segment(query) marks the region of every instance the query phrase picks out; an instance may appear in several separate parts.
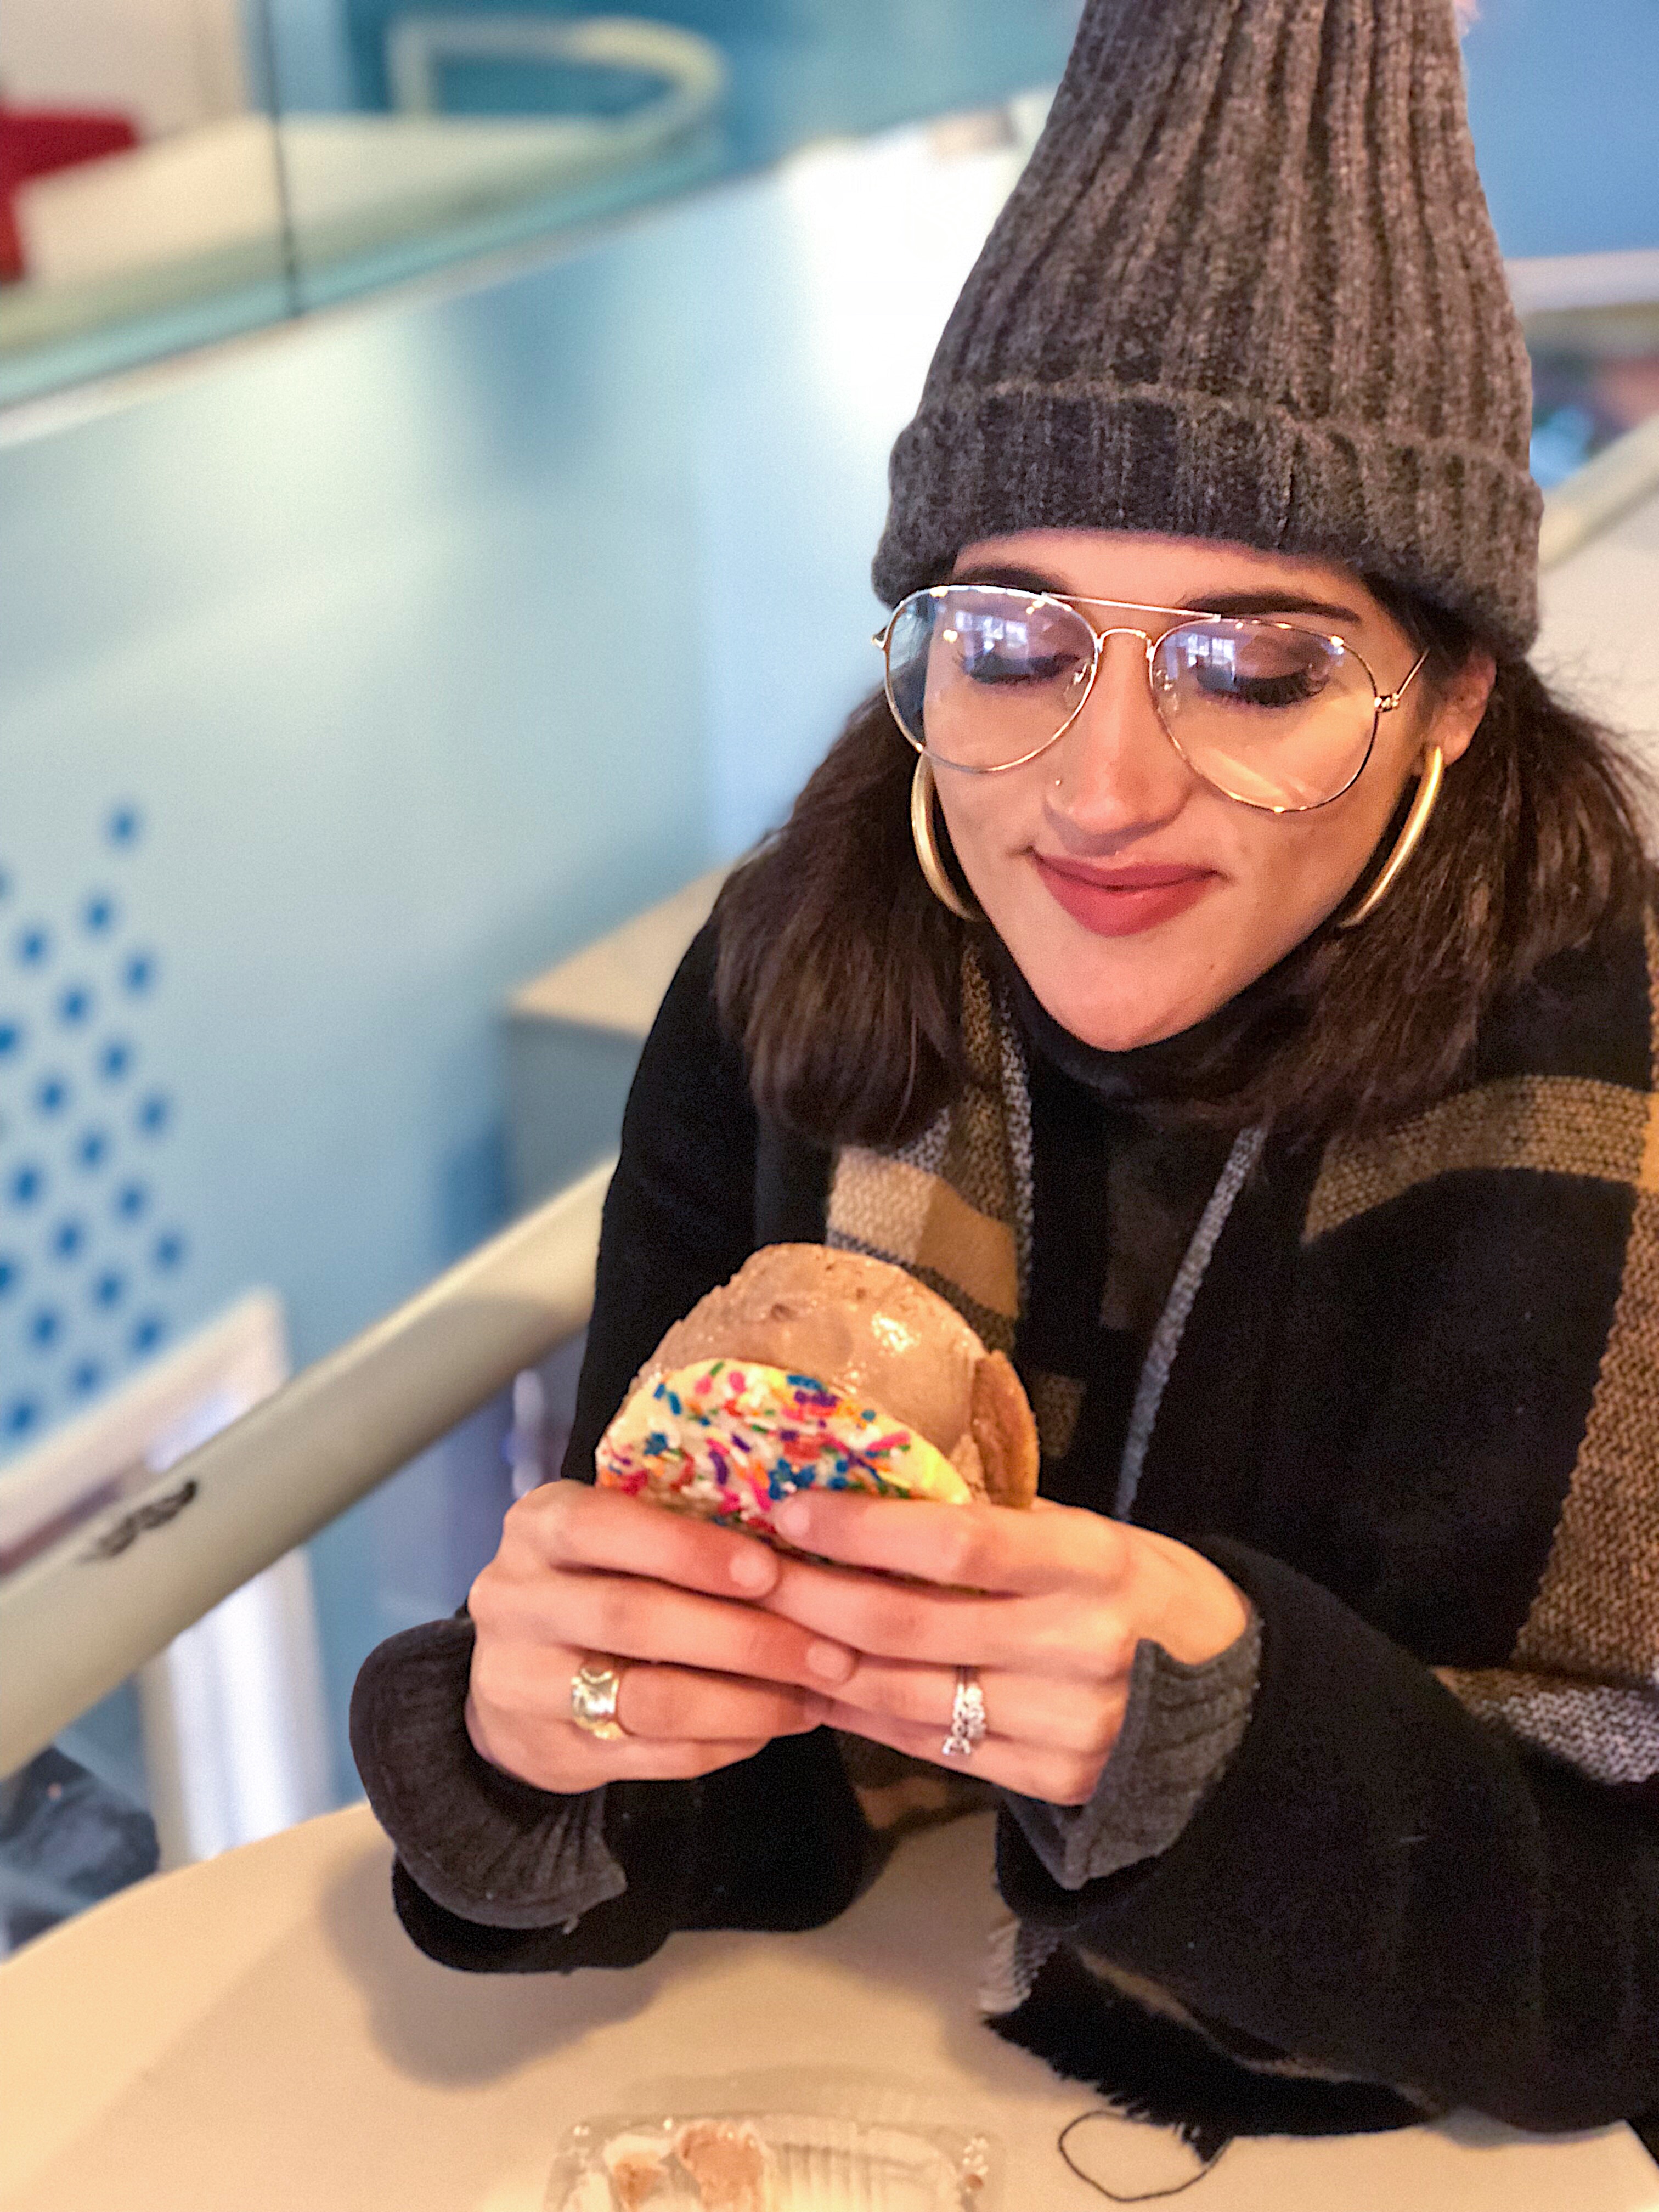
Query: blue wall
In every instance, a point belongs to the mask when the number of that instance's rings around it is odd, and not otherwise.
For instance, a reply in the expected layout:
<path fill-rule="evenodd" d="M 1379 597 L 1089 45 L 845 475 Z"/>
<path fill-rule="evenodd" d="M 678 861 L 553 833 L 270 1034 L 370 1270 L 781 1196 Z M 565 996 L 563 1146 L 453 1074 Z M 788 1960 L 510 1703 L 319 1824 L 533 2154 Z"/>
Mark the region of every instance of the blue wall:
<path fill-rule="evenodd" d="M 1651 0 L 1482 0 L 1464 43 L 1471 118 L 1486 186 L 1504 252 L 1510 256 L 1542 256 L 1659 246 L 1659 7 Z"/>
<path fill-rule="evenodd" d="M 910 143 L 822 156 L 784 178 L 728 189 L 497 289 L 297 327 L 113 411 L 0 450 L 0 1016 L 22 1034 L 0 1079 L 0 1241 L 14 1271 L 0 1302 L 0 1400 L 38 1408 L 32 1433 L 77 1402 L 76 1363 L 118 1372 L 139 1303 L 176 1335 L 255 1280 L 283 1292 L 303 1362 L 374 1317 L 495 1225 L 502 1198 L 496 1007 L 509 986 L 748 842 L 778 815 L 848 703 L 875 678 L 866 567 L 881 516 L 884 454 L 1012 164 L 1008 155 L 937 164 Z M 316 1549 L 337 1703 L 362 1651 L 388 1629 L 456 1603 L 480 1535 L 440 1455 L 337 1525 Z M 923 279 L 891 270 L 876 248 L 896 195 L 947 195 L 962 226 Z M 118 1313 L 92 1297 L 104 1249 L 125 1237 L 131 1277 Z M 99 1249 L 60 1258 L 51 1238 L 70 1211 L 92 1224 Z M 149 1180 L 143 1223 L 111 1214 L 135 1159 Z M 57 1001 L 77 977 L 96 987 L 94 1016 L 65 1026 Z M 100 1075 L 95 1056 L 118 1028 L 131 1048 L 118 1079 Z M 179 1247 L 163 1279 L 138 1237 L 167 1228 Z M 149 989 L 123 997 L 121 961 L 149 952 Z M 76 1151 L 94 1126 L 120 1141 L 90 1165 Z M 113 910 L 102 935 L 86 930 L 86 900 L 101 890 Z M 143 1132 L 132 1119 L 150 1096 L 166 1099 L 165 1126 Z M 71 1094 L 48 1113 L 35 1094 L 53 1067 Z M 473 1435 L 447 1458 L 475 1468 L 492 1440 Z M 38 1187 L 9 1200 L 5 1176 L 33 1164 Z M 37 1344 L 33 1319 L 48 1300 L 63 1326 Z"/>

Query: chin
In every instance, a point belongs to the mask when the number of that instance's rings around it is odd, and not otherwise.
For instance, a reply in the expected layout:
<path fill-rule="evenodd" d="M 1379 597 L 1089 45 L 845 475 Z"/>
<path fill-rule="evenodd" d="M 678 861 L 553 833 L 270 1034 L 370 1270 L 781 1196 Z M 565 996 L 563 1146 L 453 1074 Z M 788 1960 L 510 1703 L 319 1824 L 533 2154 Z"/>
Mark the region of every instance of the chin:
<path fill-rule="evenodd" d="M 1044 893 L 1042 905 L 1013 901 L 1004 928 L 994 912 L 989 916 L 1031 989 L 1049 1016 L 1087 1047 L 1104 1052 L 1128 1052 L 1174 1037 L 1212 1016 L 1261 971 L 1243 962 L 1217 957 L 1232 917 L 1218 917 L 1212 900 L 1162 927 L 1115 939 L 1093 934 L 1060 914 Z"/>
<path fill-rule="evenodd" d="M 1039 992 L 1047 1011 L 1079 1041 L 1095 1050 L 1109 1053 L 1125 1053 L 1167 1040 L 1204 1018 L 1167 1008 L 1148 1012 L 1139 1020 L 1126 1019 L 1121 1009 L 1103 1010 L 1097 1006 L 1052 1003 Z"/>
<path fill-rule="evenodd" d="M 1168 975 L 1139 978 L 1122 973 L 1122 963 L 1111 963 L 1117 972 L 1097 979 L 1079 974 L 1079 963 L 1062 965 L 1051 959 L 1027 963 L 1017 948 L 1011 947 L 1026 980 L 1047 1012 L 1079 1041 L 1097 1051 L 1127 1052 L 1167 1039 L 1195 1024 L 1224 1003 L 1230 992 L 1195 986 L 1189 991 L 1170 990 Z"/>

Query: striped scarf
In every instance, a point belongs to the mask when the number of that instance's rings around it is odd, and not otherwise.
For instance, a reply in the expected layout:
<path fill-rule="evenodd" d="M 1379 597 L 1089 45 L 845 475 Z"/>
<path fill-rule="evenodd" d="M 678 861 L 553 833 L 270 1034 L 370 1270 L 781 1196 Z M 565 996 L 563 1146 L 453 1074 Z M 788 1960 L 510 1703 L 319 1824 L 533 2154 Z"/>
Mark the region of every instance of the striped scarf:
<path fill-rule="evenodd" d="M 887 1151 L 846 1146 L 837 1154 L 828 1199 L 826 1241 L 832 1246 L 874 1256 L 905 1268 L 956 1307 L 990 1348 L 1013 1354 L 1017 1327 L 1030 1296 L 1033 1218 L 1031 1110 L 1026 1058 L 1012 1011 L 970 946 L 962 966 L 961 1021 L 968 1078 L 961 1091 L 912 1141 Z M 1188 1246 L 1149 1346 L 1128 1426 L 1113 1509 L 1116 1518 L 1128 1519 L 1165 1384 L 1203 1276 L 1230 1212 L 1261 1150 L 1262 1132 L 1251 1128 L 1237 1138 Z M 1032 1377 L 1032 1395 L 1045 1457 L 1060 1457 L 1075 1409 L 1046 1394 Z"/>
<path fill-rule="evenodd" d="M 1509 1075 L 1455 1094 L 1379 1138 L 1331 1141 L 1311 1191 L 1300 1242 L 1304 1251 L 1352 1218 L 1441 1176 L 1534 1174 L 1624 1184 L 1634 1198 L 1620 1297 L 1548 1564 L 1524 1627 L 1506 1667 L 1436 1671 L 1471 1711 L 1551 1752 L 1598 1782 L 1654 1788 L 1659 1782 L 1659 926 L 1646 929 L 1653 1074 L 1647 1091 L 1585 1077 Z M 1027 1062 L 1012 1008 L 971 949 L 963 964 L 961 1022 L 969 1076 L 959 1093 L 911 1142 L 887 1150 L 847 1146 L 836 1156 L 828 1198 L 827 1242 L 899 1264 L 946 1298 L 991 1346 L 1010 1353 L 1030 1295 L 1033 1224 L 1031 1112 Z M 1129 1518 L 1158 1410 L 1189 1315 L 1229 1214 L 1261 1150 L 1261 1132 L 1247 1131 L 1236 1141 L 1177 1272 L 1143 1364 L 1116 1485 L 1115 1513 Z M 1046 1457 L 1060 1457 L 1076 1405 L 1046 1407 L 1041 1376 L 1030 1378 Z"/>

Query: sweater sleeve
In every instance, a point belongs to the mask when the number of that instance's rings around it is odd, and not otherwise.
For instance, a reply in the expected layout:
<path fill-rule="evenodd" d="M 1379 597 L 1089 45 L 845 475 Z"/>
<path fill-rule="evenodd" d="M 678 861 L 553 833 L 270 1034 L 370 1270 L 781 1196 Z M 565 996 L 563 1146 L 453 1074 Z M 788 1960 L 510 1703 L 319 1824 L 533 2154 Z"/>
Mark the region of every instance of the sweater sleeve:
<path fill-rule="evenodd" d="M 1396 2086 L 1431 2109 L 1467 2105 L 1519 2126 L 1546 2130 L 1595 2126 L 1645 2110 L 1659 2094 L 1659 1826 L 1640 1801 L 1608 1790 L 1468 1711 L 1428 1669 L 1313 1581 L 1244 1545 L 1218 1540 L 1200 1546 L 1250 1598 L 1262 1620 L 1261 1673 L 1250 1723 L 1225 1771 L 1167 1851 L 1072 1890 L 1057 1882 L 1016 1821 L 1005 1816 L 999 1834 L 999 1883 L 1014 1911 L 1168 1992 L 1224 2047 L 1259 2058 L 1292 2053 L 1301 2067 Z"/>
<path fill-rule="evenodd" d="M 1261 1625 L 1253 1613 L 1244 1631 L 1227 1650 L 1200 1665 L 1183 1664 L 1152 1640 L 1142 1640 L 1134 1654 L 1122 1727 L 1092 1796 L 1085 1803 L 1065 1807 L 1008 1792 L 1007 1807 L 1048 1875 L 1067 1891 L 1169 1849 L 1221 1777 L 1248 1729 L 1259 1669 Z"/>
<path fill-rule="evenodd" d="M 495 1928 L 524 1929 L 574 1921 L 625 1891 L 625 1876 L 605 1841 L 605 1788 L 566 1797 L 543 1791 L 491 1765 L 474 1749 L 463 1717 L 475 1634 L 470 1620 L 429 1623 L 391 1638 L 373 1651 L 355 1684 L 350 1716 L 352 1751 L 373 1811 L 396 1846 L 405 1875 L 445 1911 Z"/>
<path fill-rule="evenodd" d="M 574 1798 L 544 1792 L 494 1769 L 472 1750 L 463 1717 L 474 1632 L 463 1620 L 434 1624 L 388 1640 L 365 1662 L 352 1703 L 353 1746 L 372 1805 L 398 1851 L 393 1894 L 406 1929 L 429 1954 L 463 1970 L 526 1971 L 635 1963 L 651 1954 L 675 1927 L 811 1927 L 843 1910 L 863 1877 L 868 1834 L 829 1732 L 775 1740 L 753 1759 L 695 1782 L 620 1782 Z M 647 1041 L 625 1113 L 620 1159 L 605 1204 L 591 1323 L 564 1475 L 591 1481 L 594 1443 L 667 1326 L 739 1267 L 752 1248 L 757 1125 L 740 1055 L 720 1032 L 713 996 L 716 935 L 712 923 L 689 950 Z"/>

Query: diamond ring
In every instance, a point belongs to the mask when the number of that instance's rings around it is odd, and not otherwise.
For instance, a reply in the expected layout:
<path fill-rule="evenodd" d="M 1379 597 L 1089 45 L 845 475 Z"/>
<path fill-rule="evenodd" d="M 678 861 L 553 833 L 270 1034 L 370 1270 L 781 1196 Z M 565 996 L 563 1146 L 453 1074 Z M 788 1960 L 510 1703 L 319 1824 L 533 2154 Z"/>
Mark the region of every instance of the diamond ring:
<path fill-rule="evenodd" d="M 970 1757 L 988 1730 L 983 1693 L 973 1667 L 962 1667 L 957 1668 L 949 1734 L 941 1744 L 943 1757 L 964 1759 Z"/>

